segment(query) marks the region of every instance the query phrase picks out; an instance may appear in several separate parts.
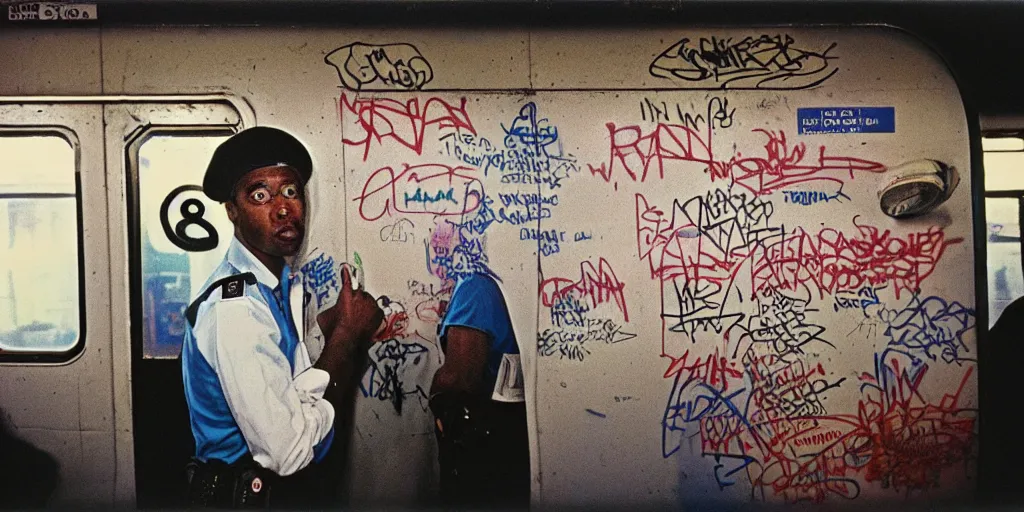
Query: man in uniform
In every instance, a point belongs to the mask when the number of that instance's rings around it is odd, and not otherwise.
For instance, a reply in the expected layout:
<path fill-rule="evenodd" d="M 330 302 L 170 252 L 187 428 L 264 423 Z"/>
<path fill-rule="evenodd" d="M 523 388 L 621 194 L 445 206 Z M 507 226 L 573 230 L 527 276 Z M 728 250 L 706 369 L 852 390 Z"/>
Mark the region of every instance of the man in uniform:
<path fill-rule="evenodd" d="M 215 151 L 204 178 L 203 191 L 209 198 L 224 204 L 235 231 L 225 257 L 186 311 L 187 323 L 182 352 L 183 380 L 197 452 L 188 470 L 189 483 L 188 500 L 192 507 L 307 506 L 323 505 L 325 487 L 322 472 L 334 439 L 335 425 L 347 419 L 369 343 L 384 315 L 368 292 L 353 289 L 347 267 L 342 272 L 342 288 L 337 303 L 317 318 L 325 337 L 325 346 L 315 365 L 311 363 L 304 341 L 302 276 L 290 266 L 305 237 L 305 186 L 312 173 L 312 160 L 302 143 L 282 130 L 258 126 L 233 135 Z"/>
<path fill-rule="evenodd" d="M 442 500 L 447 506 L 474 507 L 528 508 L 530 499 L 530 471 L 524 390 L 519 349 L 505 300 L 499 285 L 492 276 L 482 272 L 459 276 L 439 331 L 445 360 L 432 382 L 430 405 L 436 420 L 435 432 L 438 442 Z"/>

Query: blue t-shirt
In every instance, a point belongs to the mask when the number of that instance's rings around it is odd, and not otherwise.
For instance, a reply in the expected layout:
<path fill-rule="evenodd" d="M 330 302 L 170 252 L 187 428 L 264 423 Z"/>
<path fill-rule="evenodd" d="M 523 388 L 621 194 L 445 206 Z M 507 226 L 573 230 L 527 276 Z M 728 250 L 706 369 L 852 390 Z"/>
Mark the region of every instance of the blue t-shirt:
<path fill-rule="evenodd" d="M 448 328 L 452 326 L 461 326 L 475 329 L 486 333 L 489 337 L 490 344 L 483 392 L 489 397 L 493 389 L 504 354 L 520 354 L 504 297 L 497 283 L 491 277 L 481 274 L 470 274 L 458 280 L 441 326 L 440 337 L 443 351 L 446 349 L 446 336 Z"/>

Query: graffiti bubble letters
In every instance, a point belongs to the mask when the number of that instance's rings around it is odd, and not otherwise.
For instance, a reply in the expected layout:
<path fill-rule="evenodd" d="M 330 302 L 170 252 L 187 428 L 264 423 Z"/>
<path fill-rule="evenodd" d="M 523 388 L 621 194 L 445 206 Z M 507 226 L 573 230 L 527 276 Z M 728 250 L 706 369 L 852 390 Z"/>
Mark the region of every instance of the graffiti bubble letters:
<path fill-rule="evenodd" d="M 401 172 L 396 173 L 392 167 L 384 167 L 374 172 L 365 183 L 361 193 L 353 200 L 359 202 L 359 214 L 364 220 L 375 221 L 387 215 L 404 214 L 423 214 L 447 216 L 457 216 L 472 212 L 478 208 L 484 195 L 481 182 L 475 177 L 473 169 L 465 167 L 451 167 L 440 164 L 430 164 L 410 165 L 406 164 Z M 440 192 L 424 194 L 423 188 Z"/>
<path fill-rule="evenodd" d="M 724 89 L 769 89 L 790 90 L 810 88 L 825 82 L 839 70 L 830 63 L 837 57 L 827 55 L 837 44 L 833 43 L 822 51 L 805 50 L 794 46 L 795 40 L 789 35 L 762 35 L 756 38 L 750 36 L 737 41 L 732 38 L 701 38 L 695 41 L 688 38 L 683 38 L 660 54 L 650 65 L 649 72 L 655 77 L 689 82 L 701 87 L 716 87 Z"/>
<path fill-rule="evenodd" d="M 187 192 L 202 192 L 202 187 L 195 185 L 183 185 L 171 191 L 161 204 L 159 216 L 163 230 L 168 239 L 176 246 L 186 251 L 193 252 L 209 251 L 217 247 L 219 240 L 217 232 L 213 225 L 203 217 L 206 209 L 201 199 L 194 198 L 185 199 L 180 206 L 181 219 L 172 230 L 170 225 L 169 210 L 172 203 L 181 195 Z M 187 228 L 194 225 L 206 232 L 206 236 L 202 238 L 195 238 L 187 233 Z"/>
<path fill-rule="evenodd" d="M 355 98 L 350 100 L 346 94 L 342 94 L 340 104 L 344 144 L 352 146 L 363 146 L 363 160 L 367 160 L 372 142 L 382 146 L 385 140 L 392 140 L 400 145 L 413 151 L 418 155 L 422 154 L 425 130 L 430 126 L 442 131 L 452 130 L 463 131 L 476 135 L 475 130 L 466 111 L 466 99 L 462 98 L 457 108 L 439 97 L 431 97 L 422 103 L 418 97 L 402 102 L 394 99 L 380 98 Z"/>
<path fill-rule="evenodd" d="M 382 86 L 405 90 L 419 90 L 434 77 L 431 66 L 416 47 L 410 44 L 396 44 L 372 45 L 356 42 L 337 49 L 327 54 L 324 61 L 336 69 L 344 87 L 354 90 L 359 90 L 379 82 Z"/>

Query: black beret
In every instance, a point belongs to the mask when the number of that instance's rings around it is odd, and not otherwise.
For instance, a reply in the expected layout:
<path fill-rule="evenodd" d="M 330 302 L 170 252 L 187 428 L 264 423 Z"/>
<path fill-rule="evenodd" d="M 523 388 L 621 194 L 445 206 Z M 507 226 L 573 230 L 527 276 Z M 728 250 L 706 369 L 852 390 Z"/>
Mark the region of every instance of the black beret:
<path fill-rule="evenodd" d="M 203 191 L 210 199 L 220 202 L 230 201 L 234 185 L 247 173 L 260 168 L 282 164 L 289 165 L 297 171 L 304 186 L 308 181 L 312 172 L 311 158 L 305 146 L 293 136 L 279 129 L 268 127 L 253 127 L 233 135 L 216 149 L 207 168 L 203 182 Z"/>

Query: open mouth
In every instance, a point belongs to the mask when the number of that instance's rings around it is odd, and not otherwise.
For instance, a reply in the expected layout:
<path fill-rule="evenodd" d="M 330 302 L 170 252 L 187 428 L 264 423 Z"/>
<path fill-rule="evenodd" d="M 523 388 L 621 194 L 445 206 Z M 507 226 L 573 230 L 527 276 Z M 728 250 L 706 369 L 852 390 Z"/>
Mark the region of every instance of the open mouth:
<path fill-rule="evenodd" d="M 296 226 L 286 226 L 279 229 L 275 232 L 275 237 L 283 241 L 290 242 L 297 241 L 300 237 L 300 233 Z"/>

